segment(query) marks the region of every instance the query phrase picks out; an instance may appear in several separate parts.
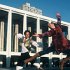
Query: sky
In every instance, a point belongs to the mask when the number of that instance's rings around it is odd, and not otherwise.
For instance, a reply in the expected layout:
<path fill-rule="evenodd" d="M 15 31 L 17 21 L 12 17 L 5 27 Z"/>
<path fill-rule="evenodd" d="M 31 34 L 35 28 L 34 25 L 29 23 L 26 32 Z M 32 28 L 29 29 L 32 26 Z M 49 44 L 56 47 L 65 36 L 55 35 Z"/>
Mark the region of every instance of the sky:
<path fill-rule="evenodd" d="M 69 22 L 70 24 L 70 13 L 69 15 L 70 11 L 70 0 L 0 0 L 0 4 L 2 4 L 13 7 L 18 8 L 20 7 L 27 2 L 28 4 L 29 2 L 31 6 L 38 8 L 42 10 L 44 16 L 47 16 L 52 18 L 56 18 L 56 14 L 58 11 L 61 15 L 62 21 Z"/>

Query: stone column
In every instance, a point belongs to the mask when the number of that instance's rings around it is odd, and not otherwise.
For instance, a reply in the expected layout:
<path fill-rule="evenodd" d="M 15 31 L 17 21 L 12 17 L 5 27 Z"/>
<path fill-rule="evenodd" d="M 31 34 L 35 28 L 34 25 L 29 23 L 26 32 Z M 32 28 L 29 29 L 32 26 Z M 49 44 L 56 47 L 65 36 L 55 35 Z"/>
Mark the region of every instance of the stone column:
<path fill-rule="evenodd" d="M 49 47 L 52 41 L 52 37 L 48 37 L 48 45 Z M 50 23 L 51 23 L 51 20 L 47 21 Z M 50 28 L 47 29 L 50 30 Z"/>
<path fill-rule="evenodd" d="M 36 34 L 37 32 L 37 34 L 41 34 L 40 31 L 41 33 L 40 26 L 40 18 L 38 16 L 37 20 L 37 24 L 36 22 L 37 26 L 36 25 L 37 28 Z M 41 43 L 41 40 L 38 36 L 37 38 L 37 42 L 40 43 Z M 39 52 L 40 51 L 38 46 L 37 48 L 37 52 Z"/>
<path fill-rule="evenodd" d="M 1 25 L 0 30 L 0 45 L 1 43 L 0 47 L 0 51 L 3 51 L 4 45 L 4 21 L 1 21 L 1 23 L 0 27 Z"/>
<path fill-rule="evenodd" d="M 50 47 L 52 41 L 52 37 L 48 37 L 48 47 Z M 50 28 L 47 29 L 50 30 Z"/>
<path fill-rule="evenodd" d="M 36 28 L 37 31 L 36 32 L 37 34 L 41 34 L 42 32 L 42 30 L 40 30 L 40 18 L 38 16 L 36 25 L 37 29 Z M 36 37 L 36 39 L 37 43 L 41 44 L 42 43 L 42 39 L 41 39 L 38 37 Z M 42 47 L 38 47 L 37 45 L 36 50 L 36 52 L 38 52 L 42 50 Z M 40 57 L 37 57 L 37 61 L 40 65 Z"/>
<path fill-rule="evenodd" d="M 27 31 L 27 16 L 28 15 L 24 14 L 23 21 L 23 35 L 25 31 L 26 29 Z"/>
<path fill-rule="evenodd" d="M 6 60 L 6 66 L 9 67 L 10 67 L 10 63 L 11 53 L 11 35 L 12 31 L 11 33 L 12 29 L 11 31 L 12 25 L 12 12 L 13 11 L 9 10 L 8 15 L 8 20 L 7 33 L 7 39 L 6 52 L 7 53 Z"/>
<path fill-rule="evenodd" d="M 70 24 L 68 27 L 68 38 L 70 41 Z"/>
<path fill-rule="evenodd" d="M 31 27 L 28 27 L 28 29 L 31 33 Z"/>
<path fill-rule="evenodd" d="M 51 65 L 52 61 L 52 57 L 53 53 L 51 53 L 53 52 L 49 53 L 49 60 L 50 58 L 49 64 L 50 69 L 52 66 Z M 52 41 L 52 37 L 48 37 L 48 47 L 50 47 Z M 49 20 L 48 23 L 51 23 L 51 20 Z M 48 28 L 48 32 L 50 30 L 49 26 Z"/>
<path fill-rule="evenodd" d="M 15 41 L 14 48 L 15 46 L 14 51 L 17 52 L 18 52 L 18 39 L 16 35 L 15 36 Z M 15 26 L 15 34 L 18 34 L 18 27 L 19 27 L 17 23 Z"/>
<path fill-rule="evenodd" d="M 0 23 L 0 52 L 1 50 L 1 21 Z"/>

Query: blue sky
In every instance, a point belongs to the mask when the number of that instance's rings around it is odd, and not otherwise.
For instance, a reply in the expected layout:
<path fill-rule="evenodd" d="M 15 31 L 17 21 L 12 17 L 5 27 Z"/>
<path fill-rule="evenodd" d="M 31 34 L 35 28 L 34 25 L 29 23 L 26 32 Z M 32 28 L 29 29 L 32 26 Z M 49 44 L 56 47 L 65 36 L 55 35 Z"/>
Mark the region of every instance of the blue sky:
<path fill-rule="evenodd" d="M 19 7 L 23 4 L 27 2 L 31 4 L 31 6 L 35 6 L 37 8 L 41 9 L 43 11 L 43 15 L 54 18 L 57 18 L 55 16 L 56 12 L 60 12 L 61 16 L 62 16 L 62 20 L 68 22 L 70 22 L 70 0 L 0 0 L 0 4 L 8 5 L 9 6 L 18 8 Z"/>

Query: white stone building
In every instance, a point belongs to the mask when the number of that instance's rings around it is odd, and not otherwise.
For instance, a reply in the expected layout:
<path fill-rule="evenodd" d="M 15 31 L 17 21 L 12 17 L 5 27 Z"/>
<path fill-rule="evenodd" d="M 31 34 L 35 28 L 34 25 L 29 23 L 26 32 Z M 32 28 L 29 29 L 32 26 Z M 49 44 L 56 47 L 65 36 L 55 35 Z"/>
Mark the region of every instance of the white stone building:
<path fill-rule="evenodd" d="M 46 16 L 44 16 L 42 15 L 42 11 L 40 10 L 36 10 L 37 8 L 35 9 L 34 7 L 30 7 L 30 4 L 26 3 L 29 5 L 29 11 L 28 9 L 26 10 L 21 9 L 23 8 L 19 9 L 8 6 L 0 4 L 0 55 L 5 55 L 6 57 L 6 66 L 9 67 L 10 67 L 11 57 L 12 56 L 20 56 L 21 53 L 19 49 L 18 43 L 18 39 L 16 37 L 15 33 L 20 33 L 24 34 L 24 31 L 28 29 L 32 32 L 32 34 L 36 32 L 37 33 L 42 33 L 46 31 L 48 31 L 49 28 L 47 26 L 48 22 L 54 21 L 55 23 L 56 21 L 57 20 Z M 62 23 L 65 36 L 66 35 L 69 40 L 70 40 L 70 23 L 62 21 Z M 58 55 L 52 53 L 54 52 L 47 54 L 41 57 L 49 57 L 49 59 L 52 59 L 53 57 L 57 57 L 61 59 L 65 57 L 66 56 L 61 53 Z M 35 40 L 40 43 L 43 43 L 41 42 L 46 40 L 45 39 L 47 39 L 48 44 L 49 46 L 51 42 L 51 38 L 45 38 L 43 39 L 45 40 L 42 40 L 38 38 L 35 39 Z M 36 50 L 36 52 L 40 52 L 38 51 L 42 50 L 43 47 L 37 47 Z M 0 61 L 0 65 L 1 64 L 4 62 Z M 29 54 L 33 55 L 34 53 L 33 54 L 31 53 Z M 44 45 L 46 45 L 45 43 Z"/>

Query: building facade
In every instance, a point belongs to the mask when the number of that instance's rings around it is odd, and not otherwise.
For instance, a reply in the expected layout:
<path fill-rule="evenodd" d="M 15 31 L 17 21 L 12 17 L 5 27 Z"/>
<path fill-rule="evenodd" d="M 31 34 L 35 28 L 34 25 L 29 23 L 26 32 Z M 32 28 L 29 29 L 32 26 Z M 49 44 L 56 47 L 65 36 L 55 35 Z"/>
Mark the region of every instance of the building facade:
<path fill-rule="evenodd" d="M 42 15 L 42 11 L 41 10 L 37 10 L 36 12 L 35 8 L 31 7 L 32 9 L 30 11 L 22 9 L 23 8 L 19 9 L 15 8 L 0 4 L 0 55 L 5 55 L 6 57 L 6 66 L 9 67 L 10 67 L 11 60 L 11 56 L 20 56 L 21 52 L 18 42 L 18 40 L 15 34 L 21 33 L 24 34 L 24 31 L 28 29 L 29 30 L 30 30 L 32 34 L 37 33 L 42 33 L 49 30 L 48 26 L 47 25 L 48 23 L 52 21 L 56 22 L 58 20 L 45 16 Z M 62 21 L 63 31 L 66 37 L 70 40 L 70 23 Z M 36 40 L 39 44 L 46 45 L 50 46 L 51 41 L 52 41 L 51 37 L 49 38 L 45 37 L 44 39 L 36 38 L 33 39 Z M 41 57 L 49 57 L 47 58 L 52 59 L 54 57 L 59 57 L 57 58 L 61 59 L 65 57 L 67 56 L 62 54 L 64 53 L 60 53 L 59 55 L 55 54 L 52 53 L 54 52 L 47 54 Z M 44 49 L 46 47 L 39 46 L 41 47 L 37 47 L 36 50 L 36 52 L 40 52 L 39 51 Z M 30 55 L 34 55 L 34 53 L 30 53 Z M 0 61 L 0 65 L 2 62 L 3 61 Z M 46 40 L 48 42 L 46 43 L 45 43 Z M 29 3 L 28 6 L 30 6 Z M 45 42 L 43 43 L 42 41 L 43 41 Z M 32 10 L 33 8 L 34 10 Z M 33 11 L 35 10 L 35 12 Z M 50 61 L 49 63 L 51 63 Z"/>

